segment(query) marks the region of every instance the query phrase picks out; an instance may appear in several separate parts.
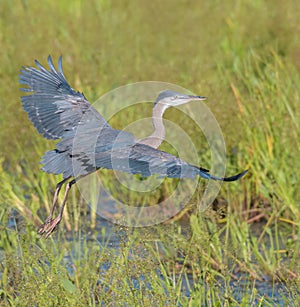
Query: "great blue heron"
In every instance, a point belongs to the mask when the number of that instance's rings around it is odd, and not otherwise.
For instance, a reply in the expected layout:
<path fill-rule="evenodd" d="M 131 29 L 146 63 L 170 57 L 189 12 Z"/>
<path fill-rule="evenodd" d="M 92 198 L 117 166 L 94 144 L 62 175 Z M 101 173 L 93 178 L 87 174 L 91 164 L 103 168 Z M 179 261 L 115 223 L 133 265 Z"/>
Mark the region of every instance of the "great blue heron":
<path fill-rule="evenodd" d="M 57 184 L 50 213 L 44 224 L 40 226 L 38 232 L 42 235 L 49 236 L 61 221 L 64 208 L 70 188 L 81 178 L 101 168 L 113 169 L 133 174 L 139 174 L 146 177 L 156 174 L 160 177 L 179 178 L 194 178 L 198 176 L 208 179 L 227 181 L 236 181 L 246 174 L 247 170 L 230 177 L 220 178 L 210 174 L 208 170 L 190 164 L 168 153 L 157 149 L 164 135 L 164 127 L 155 122 L 155 118 L 161 119 L 164 110 L 171 105 L 177 105 L 194 100 L 204 100 L 202 96 L 185 95 L 169 91 L 161 92 L 156 101 L 154 111 L 159 110 L 155 114 L 153 122 L 155 130 L 151 136 L 138 142 L 131 133 L 114 129 L 105 120 L 87 100 L 83 94 L 72 89 L 64 76 L 62 66 L 62 56 L 58 62 L 59 72 L 55 68 L 49 55 L 48 62 L 50 70 L 45 69 L 37 60 L 35 62 L 38 68 L 30 67 L 24 67 L 19 77 L 19 82 L 27 87 L 20 90 L 31 94 L 21 97 L 23 107 L 38 132 L 48 139 L 62 139 L 53 150 L 46 152 L 41 161 L 43 171 L 50 173 L 63 175 L 63 180 Z M 66 183 L 66 189 L 63 201 L 58 215 L 53 219 L 54 211 L 61 188 Z M 75 135 L 78 142 L 74 145 Z"/>

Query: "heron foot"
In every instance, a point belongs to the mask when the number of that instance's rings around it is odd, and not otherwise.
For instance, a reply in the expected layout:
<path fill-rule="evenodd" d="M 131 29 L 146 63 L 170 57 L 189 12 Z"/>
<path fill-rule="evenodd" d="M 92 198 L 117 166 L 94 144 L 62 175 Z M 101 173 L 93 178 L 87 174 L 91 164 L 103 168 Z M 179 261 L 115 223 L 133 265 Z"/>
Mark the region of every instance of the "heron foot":
<path fill-rule="evenodd" d="M 38 235 L 39 233 L 42 237 L 44 234 L 46 239 L 57 227 L 61 220 L 61 216 L 59 215 L 54 219 L 48 217 L 45 222 L 45 223 L 40 226 L 38 230 Z"/>

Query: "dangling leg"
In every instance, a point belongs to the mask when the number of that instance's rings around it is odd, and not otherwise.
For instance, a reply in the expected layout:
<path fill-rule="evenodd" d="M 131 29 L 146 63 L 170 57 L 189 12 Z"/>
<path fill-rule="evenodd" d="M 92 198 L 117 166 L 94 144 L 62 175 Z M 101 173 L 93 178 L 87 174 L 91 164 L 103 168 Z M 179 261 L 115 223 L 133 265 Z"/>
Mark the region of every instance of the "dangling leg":
<path fill-rule="evenodd" d="M 62 216 L 66 202 L 68 195 L 69 192 L 73 184 L 74 184 L 80 179 L 86 176 L 85 174 L 74 179 L 67 183 L 64 198 L 61 206 L 60 211 L 56 218 L 53 221 L 51 216 L 51 222 L 49 223 L 43 227 L 42 232 L 39 231 L 40 234 L 45 234 L 46 239 L 52 232 L 53 232 L 60 222 L 62 218 Z"/>
<path fill-rule="evenodd" d="M 70 179 L 70 177 L 69 177 L 67 178 L 66 178 L 57 184 L 53 199 L 52 205 L 50 210 L 50 214 L 49 215 L 45 221 L 45 223 L 40 226 L 38 230 L 39 235 L 40 234 L 42 234 L 46 231 L 43 229 L 47 228 L 47 224 L 48 225 L 52 222 L 52 218 L 54 211 L 54 210 L 56 206 L 59 193 L 64 183 Z"/>
<path fill-rule="evenodd" d="M 58 196 L 61 189 L 61 188 L 66 181 L 70 179 L 70 177 L 66 178 L 57 184 L 53 199 L 52 205 L 50 210 L 50 214 L 49 215 L 45 221 L 45 224 L 47 224 L 51 222 L 55 207 L 56 207 Z M 41 228 L 43 226 L 42 224 Z"/>

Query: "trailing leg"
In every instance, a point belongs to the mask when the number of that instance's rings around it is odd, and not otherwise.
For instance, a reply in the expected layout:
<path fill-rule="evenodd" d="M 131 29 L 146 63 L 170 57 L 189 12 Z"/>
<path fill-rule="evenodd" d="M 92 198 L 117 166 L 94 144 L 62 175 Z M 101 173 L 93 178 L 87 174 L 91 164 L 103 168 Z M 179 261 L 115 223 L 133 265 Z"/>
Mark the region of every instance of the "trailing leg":
<path fill-rule="evenodd" d="M 45 231 L 46 228 L 47 230 L 47 226 L 52 223 L 52 219 L 55 207 L 56 207 L 57 202 L 59 193 L 62 187 L 70 178 L 71 177 L 68 177 L 61 181 L 57 184 L 53 199 L 52 205 L 51 207 L 49 216 L 46 218 L 45 223 L 40 226 L 38 230 L 38 233 L 42 235 Z"/>
<path fill-rule="evenodd" d="M 56 229 L 62 218 L 63 213 L 69 192 L 71 188 L 77 181 L 86 176 L 80 176 L 72 180 L 67 183 L 64 198 L 58 215 L 52 221 L 52 216 L 54 209 L 55 205 L 51 208 L 51 212 L 49 217 L 46 219 L 50 218 L 48 222 L 41 226 L 38 232 L 42 235 L 45 234 L 46 239 L 55 229 Z M 55 193 L 53 202 L 57 200 L 57 196 L 61 187 L 63 184 L 67 179 L 65 181 L 60 183 L 57 185 L 57 189 Z M 56 200 L 55 200 L 55 196 L 56 196 Z"/>

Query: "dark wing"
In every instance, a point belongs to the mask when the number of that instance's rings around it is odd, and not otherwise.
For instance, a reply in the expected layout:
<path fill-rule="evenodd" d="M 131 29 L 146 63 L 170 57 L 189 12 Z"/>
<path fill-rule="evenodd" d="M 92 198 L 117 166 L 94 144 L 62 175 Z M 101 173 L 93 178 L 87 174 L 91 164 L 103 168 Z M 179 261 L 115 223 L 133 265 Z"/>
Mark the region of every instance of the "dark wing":
<path fill-rule="evenodd" d="M 37 60 L 35 62 L 39 69 L 32 67 L 24 67 L 19 77 L 19 82 L 27 86 L 27 88 L 21 88 L 22 91 L 32 93 L 29 95 L 21 97 L 24 110 L 27 112 L 30 119 L 39 133 L 48 139 L 56 139 L 61 138 L 67 131 L 75 131 L 81 119 L 86 112 L 89 111 L 89 116 L 95 117 L 99 126 L 108 125 L 104 118 L 96 111 L 86 99 L 83 93 L 78 92 L 71 88 L 66 79 L 63 73 L 62 64 L 62 57 L 60 57 L 58 62 L 59 72 L 55 68 L 49 55 L 48 62 L 50 70 L 45 69 Z"/>
<path fill-rule="evenodd" d="M 117 170 L 133 174 L 139 174 L 145 177 L 157 174 L 159 177 L 178 178 L 194 178 L 197 176 L 203 177 L 201 178 L 225 181 L 234 181 L 239 179 L 247 173 L 247 170 L 236 175 L 229 177 L 222 178 L 209 174 L 208 170 L 190 164 L 166 152 L 158 150 L 147 145 L 137 143 L 133 146 L 121 147 L 115 146 L 112 150 L 106 151 L 101 150 L 101 147 L 96 147 L 95 158 L 96 168 L 105 168 Z"/>
<path fill-rule="evenodd" d="M 234 176 L 222 178 L 209 174 L 208 170 L 192 165 L 166 152 L 155 149 L 147 145 L 135 143 L 133 135 L 124 131 L 103 129 L 95 144 L 95 136 L 99 133 L 90 133 L 84 137 L 84 134 L 80 135 L 78 146 L 72 136 L 70 139 L 66 138 L 57 145 L 57 149 L 47 152 L 42 159 L 43 170 L 50 173 L 58 174 L 62 173 L 65 179 L 71 176 L 76 177 L 82 175 L 86 175 L 95 171 L 100 168 L 112 169 L 132 174 L 139 174 L 145 177 L 156 175 L 161 178 L 165 177 L 172 178 L 194 178 L 198 176 L 207 179 L 230 181 L 234 181 L 239 179 L 245 175 L 247 170 Z M 110 141 L 104 142 L 109 138 Z"/>

